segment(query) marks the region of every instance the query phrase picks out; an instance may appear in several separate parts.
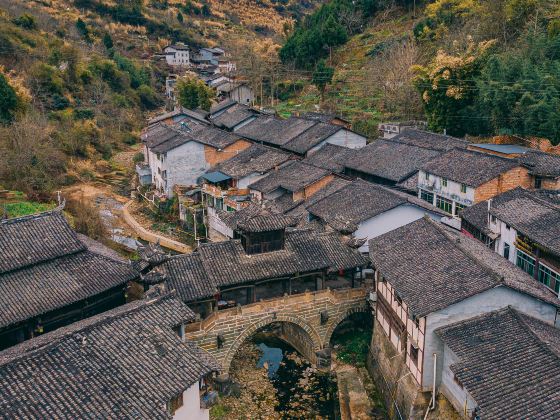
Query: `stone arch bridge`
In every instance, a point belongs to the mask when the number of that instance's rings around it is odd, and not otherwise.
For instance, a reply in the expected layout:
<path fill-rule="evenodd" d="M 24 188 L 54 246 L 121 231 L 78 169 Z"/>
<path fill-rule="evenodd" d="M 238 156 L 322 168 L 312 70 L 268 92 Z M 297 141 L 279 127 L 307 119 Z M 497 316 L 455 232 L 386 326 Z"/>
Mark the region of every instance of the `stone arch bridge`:
<path fill-rule="evenodd" d="M 371 311 L 366 300 L 367 292 L 365 288 L 334 290 L 329 289 L 266 300 L 243 306 L 215 312 L 203 320 L 186 326 L 186 337 L 196 343 L 215 357 L 222 365 L 224 373 L 228 373 L 233 358 L 244 341 L 260 329 L 269 324 L 277 323 L 281 325 L 280 338 L 294 347 L 312 363 L 317 364 L 317 352 L 328 346 L 332 335 L 337 325 L 353 313 Z"/>

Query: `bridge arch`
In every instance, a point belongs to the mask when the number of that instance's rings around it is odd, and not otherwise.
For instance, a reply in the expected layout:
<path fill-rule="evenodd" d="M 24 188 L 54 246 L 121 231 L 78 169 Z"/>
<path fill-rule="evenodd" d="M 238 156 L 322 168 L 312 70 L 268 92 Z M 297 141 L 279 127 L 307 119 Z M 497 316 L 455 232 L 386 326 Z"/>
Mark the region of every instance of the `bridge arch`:
<path fill-rule="evenodd" d="M 329 347 L 332 336 L 339 324 L 352 315 L 358 313 L 363 313 L 367 314 L 371 313 L 371 309 L 365 305 L 355 307 L 351 308 L 340 314 L 335 318 L 331 321 L 330 321 L 324 336 L 323 347 Z"/>
<path fill-rule="evenodd" d="M 222 364 L 223 372 L 229 372 L 232 360 L 243 343 L 260 329 L 268 325 L 275 323 L 285 324 L 290 327 L 291 334 L 279 337 L 285 341 L 305 356 L 310 362 L 315 363 L 315 352 L 322 350 L 322 342 L 320 336 L 313 326 L 301 318 L 292 314 L 271 314 L 250 325 L 240 334 L 236 338 L 232 344 L 230 345 Z M 304 339 L 307 342 L 303 343 Z"/>

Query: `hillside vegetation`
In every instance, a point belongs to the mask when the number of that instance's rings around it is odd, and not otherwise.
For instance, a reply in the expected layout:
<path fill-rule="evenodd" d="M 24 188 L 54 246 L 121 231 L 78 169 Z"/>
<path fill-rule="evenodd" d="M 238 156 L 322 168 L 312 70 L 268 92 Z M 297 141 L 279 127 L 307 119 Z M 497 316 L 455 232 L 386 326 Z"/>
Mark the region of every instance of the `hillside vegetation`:
<path fill-rule="evenodd" d="M 328 87 L 322 107 L 345 115 L 353 120 L 356 128 L 374 135 L 376 123 L 385 119 L 427 119 L 432 130 L 458 135 L 485 136 L 499 134 L 545 137 L 558 144 L 560 136 L 560 5 L 555 0 L 438 0 L 424 3 L 418 2 L 415 11 L 411 2 L 388 2 L 380 0 L 370 4 L 374 11 L 354 33 L 343 25 L 336 40 L 347 39 L 331 51 L 331 46 L 323 42 L 318 59 L 323 56 L 336 69 L 332 83 Z M 341 5 L 349 2 L 333 0 L 307 19 L 291 35 L 280 55 L 285 63 L 294 65 L 305 79 L 311 80 L 312 67 L 298 59 L 298 51 L 303 52 L 309 35 L 322 27 L 313 18 L 328 9 L 327 21 L 343 23 L 346 13 Z M 279 110 L 285 113 L 314 108 L 321 103 L 319 91 L 305 83 L 293 97 L 279 105 Z M 363 18 L 363 10 L 353 8 Z"/>
<path fill-rule="evenodd" d="M 237 45 L 279 45 L 296 20 L 309 11 L 320 1 L 271 0 L 183 1 L 163 0 L 0 0 L 0 154 L 0 189 L 22 190 L 32 198 L 49 198 L 52 191 L 65 185 L 94 179 L 97 175 L 118 170 L 111 158 L 115 152 L 126 149 L 137 142 L 147 114 L 157 112 L 163 105 L 164 81 L 168 71 L 163 63 L 151 60 L 152 55 L 171 42 L 181 41 L 194 46 L 224 45 L 235 53 Z"/>

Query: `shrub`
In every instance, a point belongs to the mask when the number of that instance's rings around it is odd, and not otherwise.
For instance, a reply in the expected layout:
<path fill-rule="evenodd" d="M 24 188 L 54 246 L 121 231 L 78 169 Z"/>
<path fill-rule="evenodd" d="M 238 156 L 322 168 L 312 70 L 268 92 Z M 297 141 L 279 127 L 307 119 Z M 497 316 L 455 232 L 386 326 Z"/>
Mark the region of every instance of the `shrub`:
<path fill-rule="evenodd" d="M 133 162 L 136 164 L 144 161 L 144 154 L 141 152 L 137 152 L 133 157 Z"/>
<path fill-rule="evenodd" d="M 32 30 L 37 28 L 36 20 L 32 15 L 26 14 L 24 14 L 16 18 L 11 21 L 16 25 L 26 29 Z"/>

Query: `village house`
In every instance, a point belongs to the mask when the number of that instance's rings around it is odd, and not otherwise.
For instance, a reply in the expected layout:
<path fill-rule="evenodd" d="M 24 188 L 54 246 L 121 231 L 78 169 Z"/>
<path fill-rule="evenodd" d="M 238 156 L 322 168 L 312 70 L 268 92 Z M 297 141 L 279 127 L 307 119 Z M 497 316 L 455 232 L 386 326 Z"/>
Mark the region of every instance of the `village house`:
<path fill-rule="evenodd" d="M 136 301 L 33 339 L 0 353 L 0 413 L 7 418 L 131 418 L 193 420 L 208 420 L 212 394 L 208 386 L 212 375 L 221 368 L 216 360 L 184 337 L 185 324 L 194 321 L 195 314 L 172 294 Z"/>
<path fill-rule="evenodd" d="M 157 193 L 162 196 L 173 197 L 175 185 L 197 185 L 200 177 L 211 167 L 229 158 L 252 145 L 250 142 L 231 133 L 212 127 L 196 124 L 181 124 L 177 127 L 172 127 L 161 123 L 147 129 L 143 136 L 145 164 L 150 167 L 152 175 L 152 182 Z"/>
<path fill-rule="evenodd" d="M 381 375 L 392 384 L 394 399 L 398 404 L 401 414 L 407 417 L 422 416 L 427 407 L 427 394 L 441 387 L 444 356 L 444 347 L 435 332 L 440 328 L 509 306 L 552 325 L 560 323 L 558 316 L 560 301 L 550 290 L 523 271 L 477 241 L 428 218 L 423 218 L 370 240 L 370 256 L 375 275 L 377 298 L 372 354 L 376 355 L 375 375 Z"/>
<path fill-rule="evenodd" d="M 520 188 L 516 188 L 464 210 L 462 216 L 462 231 L 486 243 L 489 247 L 508 260 L 522 269 L 560 296 L 560 194 L 556 191 L 528 191 Z"/>
<path fill-rule="evenodd" d="M 153 277 L 152 283 L 164 283 L 169 290 L 176 290 L 183 301 L 203 318 L 216 310 L 229 308 L 271 298 L 330 288 L 348 288 L 358 286 L 363 281 L 362 270 L 367 264 L 367 259 L 355 250 L 344 245 L 335 234 L 320 233 L 312 230 L 293 230 L 285 229 L 293 223 L 293 219 L 278 215 L 258 213 L 238 221 L 235 226 L 235 239 L 221 242 L 201 244 L 195 253 L 173 256 L 146 276 Z"/>
<path fill-rule="evenodd" d="M 350 130 L 352 125 L 351 122 L 337 115 L 333 114 L 317 112 L 307 112 L 300 115 L 299 116 L 304 119 L 308 119 L 330 124 L 337 125 L 341 126 Z"/>
<path fill-rule="evenodd" d="M 189 67 L 191 64 L 191 51 L 189 47 L 182 43 L 178 43 L 169 45 L 164 48 L 163 51 L 167 64 L 171 66 L 178 67 Z"/>
<path fill-rule="evenodd" d="M 216 90 L 219 99 L 223 100 L 227 100 L 227 99 L 238 102 L 238 103 L 248 105 L 252 105 L 255 100 L 255 95 L 253 90 L 248 83 L 235 81 L 231 80 L 225 80 L 213 86 Z"/>
<path fill-rule="evenodd" d="M 166 112 L 148 120 L 148 128 L 161 123 L 172 126 L 180 125 L 181 123 L 192 124 L 192 123 L 209 125 L 209 121 L 205 118 L 207 117 L 207 112 L 199 109 L 195 110 L 190 110 L 184 107 L 178 106 L 172 111 Z"/>
<path fill-rule="evenodd" d="M 386 139 L 391 139 L 408 130 L 422 130 L 426 129 L 427 125 L 426 121 L 406 121 L 402 122 L 388 122 L 379 124 L 378 128 L 380 137 Z"/>
<path fill-rule="evenodd" d="M 498 419 L 559 418 L 558 389 L 560 385 L 560 330 L 548 323 L 510 307 L 505 308 L 436 329 L 435 333 L 442 343 L 443 351 L 440 390 L 464 418 Z"/>
<path fill-rule="evenodd" d="M 522 165 L 528 169 L 529 176 L 531 177 L 531 187 L 537 189 L 560 190 L 560 155 L 556 155 L 534 150 L 529 150 L 520 157 L 519 159 Z"/>
<path fill-rule="evenodd" d="M 281 119 L 271 116 L 261 116 L 235 131 L 240 135 L 253 141 L 279 148 L 304 156 L 312 154 L 328 143 L 355 149 L 364 147 L 368 141 L 365 137 L 351 131 L 342 126 L 325 123 L 310 119 L 296 118 Z"/>
<path fill-rule="evenodd" d="M 252 183 L 248 186 L 255 202 L 262 203 L 279 198 L 285 194 L 294 202 L 310 197 L 334 180 L 334 176 L 330 171 L 297 161 L 293 161 L 286 164 L 277 170 L 268 174 L 264 177 Z"/>
<path fill-rule="evenodd" d="M 439 221 L 445 213 L 415 197 L 358 179 L 339 190 L 312 204 L 306 206 L 309 216 L 309 220 L 319 220 L 325 225 L 345 236 L 349 236 L 356 240 L 360 240 L 364 244 L 358 249 L 364 253 L 368 254 L 369 248 L 368 240 L 419 219 L 427 215 Z"/>
<path fill-rule="evenodd" d="M 217 127 L 230 131 L 235 131 L 257 118 L 259 112 L 245 105 L 240 104 L 235 101 L 227 100 L 218 104 L 211 109 L 208 119 Z"/>
<path fill-rule="evenodd" d="M 72 230 L 60 209 L 53 211 L 0 221 L 0 321 L 0 349 L 5 348 L 87 317 L 115 307 L 125 303 L 125 294 L 128 283 L 138 278 L 139 274 L 131 265 L 105 246 Z"/>
<path fill-rule="evenodd" d="M 461 149 L 454 149 L 433 159 L 421 167 L 418 174 L 418 197 L 438 207 L 453 216 L 458 217 L 460 211 L 464 208 L 493 197 L 501 193 L 517 187 L 530 187 L 531 181 L 527 170 L 516 159 L 509 159 L 490 154 Z"/>
<path fill-rule="evenodd" d="M 251 201 L 251 196 L 249 185 L 264 177 L 268 173 L 279 168 L 291 159 L 291 155 L 279 150 L 259 145 L 253 145 L 233 157 L 219 164 L 201 176 L 203 201 L 208 208 L 209 229 L 213 229 L 213 222 L 216 216 L 215 211 L 223 210 L 230 211 L 239 210 Z"/>

